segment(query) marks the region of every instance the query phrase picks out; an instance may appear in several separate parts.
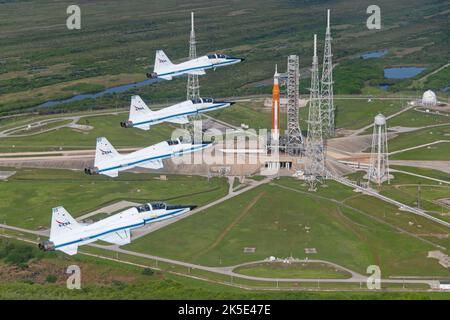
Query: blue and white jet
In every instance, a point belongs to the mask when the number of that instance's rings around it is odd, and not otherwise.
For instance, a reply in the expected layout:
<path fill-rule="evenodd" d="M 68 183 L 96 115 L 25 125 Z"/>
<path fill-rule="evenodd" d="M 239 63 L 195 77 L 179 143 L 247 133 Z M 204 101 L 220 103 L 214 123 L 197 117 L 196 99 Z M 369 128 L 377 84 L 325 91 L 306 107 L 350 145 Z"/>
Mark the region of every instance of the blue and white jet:
<path fill-rule="evenodd" d="M 197 144 L 191 143 L 184 143 L 178 139 L 165 141 L 153 145 L 125 155 L 121 155 L 117 151 L 105 137 L 97 138 L 94 166 L 85 168 L 85 173 L 91 175 L 102 174 L 111 177 L 117 177 L 119 172 L 137 167 L 149 169 L 160 169 L 164 167 L 162 160 L 185 155 L 205 149 L 211 146 L 212 142 L 202 142 Z"/>
<path fill-rule="evenodd" d="M 91 243 L 98 240 L 104 241 L 116 245 L 124 245 L 131 242 L 131 230 L 151 223 L 176 217 L 190 211 L 196 207 L 191 205 L 186 206 L 180 205 L 169 205 L 160 202 L 156 203 L 149 203 L 131 208 L 99 221 L 88 225 L 83 225 L 78 222 L 62 207 L 57 207 L 52 209 L 52 219 L 49 240 L 43 241 L 39 243 L 39 248 L 44 251 L 49 251 L 58 250 L 70 255 L 77 254 L 79 246 Z"/>
<path fill-rule="evenodd" d="M 188 116 L 192 116 L 206 112 L 225 108 L 231 106 L 235 102 L 221 101 L 216 101 L 211 98 L 201 98 L 193 100 L 187 100 L 177 104 L 155 111 L 151 111 L 145 103 L 139 96 L 136 95 L 131 98 L 129 117 L 128 121 L 121 122 L 121 127 L 128 128 L 134 127 L 143 130 L 149 130 L 151 126 L 164 122 L 167 122 L 179 124 L 185 124 L 189 123 Z"/>
<path fill-rule="evenodd" d="M 222 54 L 210 54 L 193 59 L 177 64 L 173 64 L 167 56 L 162 50 L 157 50 L 156 52 L 154 68 L 153 72 L 147 74 L 147 78 L 156 78 L 168 80 L 172 80 L 173 77 L 189 74 L 204 75 L 206 69 L 213 69 L 238 63 L 245 60 L 244 58 L 238 58 Z"/>

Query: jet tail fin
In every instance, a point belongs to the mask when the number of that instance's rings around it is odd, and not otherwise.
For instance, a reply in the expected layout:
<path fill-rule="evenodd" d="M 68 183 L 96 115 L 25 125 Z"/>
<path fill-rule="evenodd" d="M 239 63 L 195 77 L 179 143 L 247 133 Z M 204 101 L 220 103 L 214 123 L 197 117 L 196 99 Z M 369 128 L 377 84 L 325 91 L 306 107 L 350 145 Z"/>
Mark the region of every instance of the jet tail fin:
<path fill-rule="evenodd" d="M 129 121 L 133 122 L 137 122 L 147 117 L 152 114 L 152 112 L 141 98 L 141 97 L 137 95 L 133 95 L 131 99 L 129 118 Z"/>
<path fill-rule="evenodd" d="M 97 138 L 96 148 L 96 152 L 95 157 L 94 166 L 99 166 L 97 165 L 105 161 L 114 159 L 115 158 L 120 157 L 120 155 L 117 151 L 105 137 L 99 137 L 101 138 Z"/>
<path fill-rule="evenodd" d="M 52 209 L 52 217 L 50 233 L 50 242 L 56 237 L 60 236 L 67 232 L 78 229 L 82 227 L 66 210 L 65 208 L 60 206 Z"/>
<path fill-rule="evenodd" d="M 164 52 L 163 50 L 157 50 L 156 52 L 154 68 L 154 72 L 158 74 L 158 73 L 162 73 L 162 70 L 167 69 L 167 67 L 169 67 L 173 65 L 173 64 Z"/>

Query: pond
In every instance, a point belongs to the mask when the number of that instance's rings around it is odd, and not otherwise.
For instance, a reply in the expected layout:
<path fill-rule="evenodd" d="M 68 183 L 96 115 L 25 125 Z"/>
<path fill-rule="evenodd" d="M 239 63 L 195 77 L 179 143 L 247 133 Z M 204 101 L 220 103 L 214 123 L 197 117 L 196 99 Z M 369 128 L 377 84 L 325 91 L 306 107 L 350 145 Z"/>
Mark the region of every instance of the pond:
<path fill-rule="evenodd" d="M 390 79 L 404 79 L 411 78 L 417 75 L 426 69 L 427 68 L 419 67 L 393 67 L 391 68 L 385 68 L 384 71 L 384 77 Z"/>
<path fill-rule="evenodd" d="M 389 89 L 390 85 L 390 84 L 385 83 L 381 83 L 377 86 L 381 89 L 387 91 Z"/>
<path fill-rule="evenodd" d="M 82 94 L 76 95 L 70 98 L 62 100 L 50 100 L 43 103 L 35 107 L 36 109 L 52 107 L 57 105 L 64 104 L 87 99 L 94 99 L 102 96 L 107 94 L 116 93 L 121 93 L 127 91 L 131 89 L 137 88 L 152 84 L 161 81 L 158 79 L 148 79 L 140 82 L 122 85 L 105 89 L 105 90 L 96 93 Z"/>
<path fill-rule="evenodd" d="M 361 54 L 361 58 L 365 60 L 366 59 L 374 58 L 378 58 L 384 56 L 388 53 L 388 51 L 387 49 L 383 49 L 383 50 L 372 51 Z"/>

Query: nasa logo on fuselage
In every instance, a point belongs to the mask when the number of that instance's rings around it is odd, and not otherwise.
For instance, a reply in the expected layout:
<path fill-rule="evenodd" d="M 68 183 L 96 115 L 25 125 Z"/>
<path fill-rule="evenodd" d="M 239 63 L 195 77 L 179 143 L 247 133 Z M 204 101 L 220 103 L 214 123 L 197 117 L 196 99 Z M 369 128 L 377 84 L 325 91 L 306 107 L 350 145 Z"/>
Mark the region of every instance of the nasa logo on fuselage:
<path fill-rule="evenodd" d="M 58 223 L 58 227 L 64 227 L 71 224 L 69 221 L 63 222 L 61 222 L 57 220 L 55 221 Z"/>
<path fill-rule="evenodd" d="M 105 150 L 107 151 L 100 149 L 99 150 L 101 151 L 102 155 L 112 154 L 112 151 L 110 150 Z"/>

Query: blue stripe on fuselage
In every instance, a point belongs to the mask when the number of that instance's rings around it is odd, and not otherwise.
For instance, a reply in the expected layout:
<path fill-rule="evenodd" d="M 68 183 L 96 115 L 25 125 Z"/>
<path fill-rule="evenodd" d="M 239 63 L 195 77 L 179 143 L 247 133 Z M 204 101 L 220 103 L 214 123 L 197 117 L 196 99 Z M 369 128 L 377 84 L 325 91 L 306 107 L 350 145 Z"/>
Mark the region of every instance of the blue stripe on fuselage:
<path fill-rule="evenodd" d="M 126 229 L 136 228 L 140 226 L 144 225 L 148 222 L 158 219 L 171 216 L 176 214 L 186 209 L 184 207 L 183 209 L 179 209 L 174 211 L 157 217 L 145 219 L 143 219 L 143 222 L 122 227 L 118 228 L 116 228 L 91 236 L 84 238 L 83 238 L 55 246 L 55 249 L 60 248 L 65 246 L 69 246 L 77 243 L 98 238 L 104 235 Z"/>
<path fill-rule="evenodd" d="M 223 104 L 218 104 L 210 107 L 201 109 L 197 109 L 196 111 L 186 112 L 178 114 L 150 120 L 136 123 L 133 123 L 133 126 L 137 126 L 165 120 L 182 116 L 193 114 L 204 112 L 208 110 L 211 110 L 222 107 L 226 105 L 226 103 L 221 103 Z"/>
<path fill-rule="evenodd" d="M 173 155 L 171 154 L 168 154 L 164 155 L 153 157 L 148 158 L 126 164 L 116 166 L 99 170 L 98 171 L 99 173 L 107 171 L 114 170 L 125 167 L 129 167 L 137 164 L 140 163 L 149 161 L 162 159 L 169 158 Z M 183 155 L 184 151 L 194 152 L 193 151 L 206 146 L 208 144 L 202 144 L 202 146 L 193 148 L 192 146 L 189 150 L 184 150 L 174 153 L 173 156 Z"/>
<path fill-rule="evenodd" d="M 232 60 L 205 66 L 194 67 L 180 70 L 175 71 L 166 73 L 158 74 L 157 73 L 157 77 L 159 77 L 173 74 L 184 73 L 187 71 L 191 71 L 195 70 L 204 69 L 204 70 L 214 68 L 218 66 L 226 65 L 227 64 L 231 64 L 241 59 L 234 59 Z"/>

